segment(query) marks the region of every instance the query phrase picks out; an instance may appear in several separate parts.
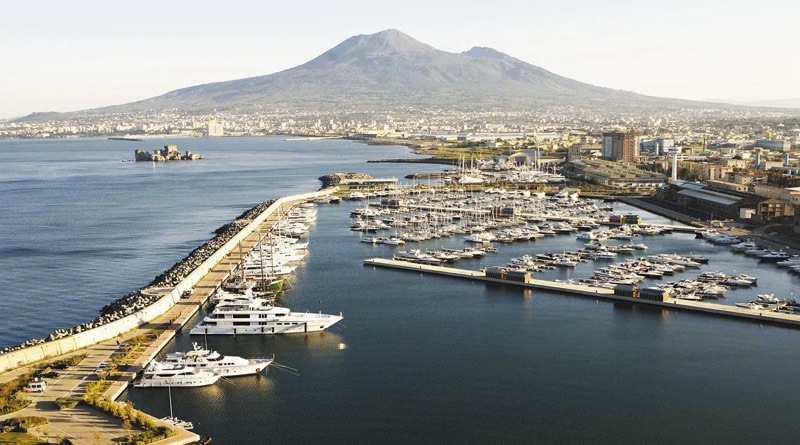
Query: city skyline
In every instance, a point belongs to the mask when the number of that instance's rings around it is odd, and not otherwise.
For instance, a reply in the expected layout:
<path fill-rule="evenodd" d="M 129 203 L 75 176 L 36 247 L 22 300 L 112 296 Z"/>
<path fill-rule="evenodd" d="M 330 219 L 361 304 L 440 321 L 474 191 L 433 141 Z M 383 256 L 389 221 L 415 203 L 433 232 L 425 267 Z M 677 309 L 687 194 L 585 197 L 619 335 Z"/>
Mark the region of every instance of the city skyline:
<path fill-rule="evenodd" d="M 767 0 L 755 11 L 745 2 L 675 1 L 667 5 L 649 6 L 623 0 L 599 5 L 578 1 L 567 10 L 563 6 L 510 1 L 493 4 L 491 10 L 479 5 L 457 5 L 450 1 L 431 6 L 420 1 L 400 2 L 391 10 L 361 1 L 341 2 L 335 5 L 311 1 L 301 12 L 286 4 L 267 6 L 249 2 L 228 2 L 223 9 L 217 4 L 140 2 L 137 10 L 111 11 L 95 0 L 35 7 L 18 4 L 9 5 L 9 17 L 35 17 L 36 21 L 12 20 L 0 32 L 0 38 L 9 45 L 5 52 L 5 70 L 0 71 L 0 118 L 16 117 L 39 111 L 73 111 L 141 100 L 192 85 L 270 74 L 300 65 L 352 35 L 372 33 L 393 27 L 437 48 L 451 52 L 463 52 L 474 46 L 490 47 L 563 76 L 591 84 L 656 96 L 697 100 L 718 99 L 748 101 L 800 98 L 800 82 L 792 76 L 800 63 L 792 59 L 791 19 L 800 7 Z"/>

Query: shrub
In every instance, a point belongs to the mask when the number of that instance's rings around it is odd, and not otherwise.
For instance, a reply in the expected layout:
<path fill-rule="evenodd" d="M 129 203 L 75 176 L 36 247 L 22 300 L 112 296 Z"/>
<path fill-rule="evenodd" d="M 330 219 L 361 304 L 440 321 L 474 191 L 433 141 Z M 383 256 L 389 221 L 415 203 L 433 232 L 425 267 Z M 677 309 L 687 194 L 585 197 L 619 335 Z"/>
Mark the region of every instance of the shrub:
<path fill-rule="evenodd" d="M 63 410 L 73 408 L 80 402 L 80 399 L 73 397 L 68 397 L 64 398 L 57 398 L 55 402 L 58 406 L 60 410 Z"/>
<path fill-rule="evenodd" d="M 127 445 L 142 445 L 158 441 L 177 435 L 177 432 L 171 429 L 161 426 L 154 429 L 145 431 L 144 432 L 129 436 L 121 443 Z"/>
<path fill-rule="evenodd" d="M 13 418 L 7 421 L 7 427 L 10 427 L 12 431 L 27 432 L 28 429 L 47 424 L 48 420 L 44 417 L 36 416 L 22 416 Z"/>

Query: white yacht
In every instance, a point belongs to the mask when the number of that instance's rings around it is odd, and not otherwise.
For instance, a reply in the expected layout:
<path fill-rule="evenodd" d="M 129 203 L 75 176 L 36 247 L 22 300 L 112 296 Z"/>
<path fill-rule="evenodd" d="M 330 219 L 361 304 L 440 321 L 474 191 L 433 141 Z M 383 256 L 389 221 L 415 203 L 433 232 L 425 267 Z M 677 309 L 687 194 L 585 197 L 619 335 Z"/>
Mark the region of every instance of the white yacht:
<path fill-rule="evenodd" d="M 495 240 L 497 238 L 493 234 L 486 232 L 480 232 L 478 233 L 474 233 L 464 238 L 464 242 L 480 243 L 478 244 L 488 243 Z"/>
<path fill-rule="evenodd" d="M 133 386 L 140 387 L 197 387 L 211 385 L 217 382 L 220 376 L 209 371 L 204 371 L 183 365 L 175 364 L 170 364 L 153 361 L 144 372 L 142 378 Z"/>
<path fill-rule="evenodd" d="M 193 350 L 186 352 L 176 352 L 167 354 L 160 363 L 179 365 L 211 372 L 218 375 L 227 377 L 258 374 L 274 361 L 271 359 L 248 359 L 236 356 L 224 356 L 215 351 L 200 347 L 197 343 L 193 343 Z"/>
<path fill-rule="evenodd" d="M 269 300 L 261 298 L 251 298 L 244 300 L 239 300 L 221 303 L 196 326 L 190 331 L 190 335 L 266 335 L 290 333 L 301 333 L 322 331 L 344 318 L 340 315 L 331 315 L 319 313 L 297 312 L 292 312 L 287 308 L 273 306 Z"/>
<path fill-rule="evenodd" d="M 737 245 L 741 244 L 741 240 L 737 237 L 731 236 L 727 234 L 718 234 L 720 235 L 715 235 L 705 238 L 709 241 L 716 244 Z"/>
<path fill-rule="evenodd" d="M 731 245 L 732 252 L 743 253 L 748 250 L 759 249 L 756 243 L 752 241 L 744 241 L 746 242 L 741 242 L 737 244 Z"/>

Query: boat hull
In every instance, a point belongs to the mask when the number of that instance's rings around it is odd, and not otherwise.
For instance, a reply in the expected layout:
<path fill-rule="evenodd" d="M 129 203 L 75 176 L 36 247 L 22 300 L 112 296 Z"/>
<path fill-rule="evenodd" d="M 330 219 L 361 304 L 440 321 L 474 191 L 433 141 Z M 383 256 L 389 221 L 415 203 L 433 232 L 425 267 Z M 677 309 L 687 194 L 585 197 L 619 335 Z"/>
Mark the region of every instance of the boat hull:
<path fill-rule="evenodd" d="M 134 384 L 135 387 L 199 387 L 211 385 L 216 383 L 220 376 L 216 374 L 210 377 L 188 378 L 151 378 L 143 379 L 137 383 Z"/>
<path fill-rule="evenodd" d="M 294 334 L 323 331 L 342 319 L 342 317 L 336 316 L 331 316 L 323 320 L 314 320 L 290 325 L 274 323 L 269 323 L 264 325 L 238 326 L 219 326 L 199 325 L 190 330 L 190 335 L 265 335 Z"/>

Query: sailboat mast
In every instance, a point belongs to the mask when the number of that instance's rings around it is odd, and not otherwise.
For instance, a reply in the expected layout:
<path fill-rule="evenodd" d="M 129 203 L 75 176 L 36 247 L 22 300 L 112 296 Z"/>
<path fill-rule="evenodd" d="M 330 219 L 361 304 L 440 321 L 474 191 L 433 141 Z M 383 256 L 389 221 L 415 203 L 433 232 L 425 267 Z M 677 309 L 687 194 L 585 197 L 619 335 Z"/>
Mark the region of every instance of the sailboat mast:
<path fill-rule="evenodd" d="M 169 405 L 170 415 L 170 419 L 174 418 L 173 412 L 173 408 L 171 394 L 171 385 L 168 385 Z"/>

